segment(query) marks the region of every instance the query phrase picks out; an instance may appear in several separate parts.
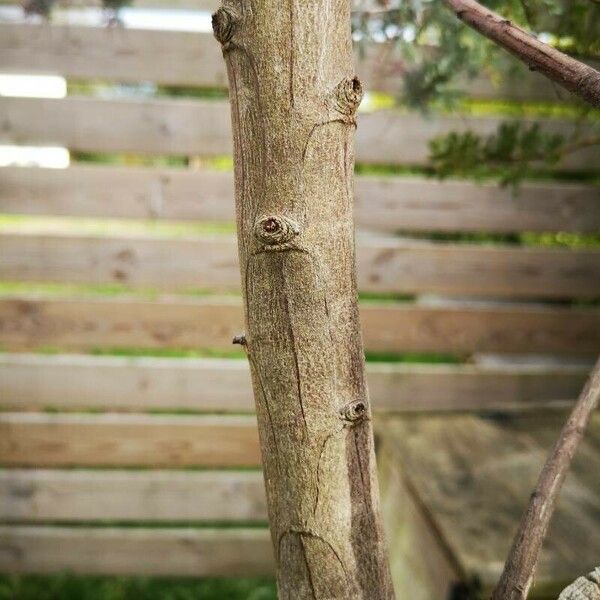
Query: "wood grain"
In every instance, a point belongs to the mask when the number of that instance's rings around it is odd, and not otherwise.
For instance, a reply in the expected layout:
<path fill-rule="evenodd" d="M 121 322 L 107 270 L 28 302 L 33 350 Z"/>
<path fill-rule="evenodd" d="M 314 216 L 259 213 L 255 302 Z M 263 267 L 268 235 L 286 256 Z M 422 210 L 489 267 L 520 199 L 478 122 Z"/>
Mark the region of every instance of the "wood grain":
<path fill-rule="evenodd" d="M 98 299 L 70 299 L 28 296 L 0 296 L 0 342 L 6 350 L 21 350 L 50 346 L 68 349 L 83 349 L 127 347 L 140 348 L 210 348 L 230 350 L 232 338 L 243 331 L 240 301 L 232 298 L 210 298 L 194 300 L 163 299 L 159 301 L 146 301 L 130 298 Z M 600 344 L 600 313 L 592 308 L 555 308 L 536 305 L 465 303 L 451 305 L 429 306 L 408 303 L 392 304 L 363 304 L 361 314 L 366 349 L 371 351 L 390 352 L 512 352 L 595 354 Z"/>
<path fill-rule="evenodd" d="M 80 470 L 8 469 L 0 471 L 0 520 L 14 522 L 49 522 L 134 521 L 177 522 L 210 520 L 253 521 L 265 522 L 267 518 L 262 473 L 258 471 L 176 471 L 154 470 L 141 471 L 99 470 Z"/>
<path fill-rule="evenodd" d="M 403 480 L 396 456 L 387 450 L 387 442 L 379 446 L 378 459 L 381 485 L 382 507 L 387 529 L 386 536 L 395 591 L 400 598 L 410 598 L 410 600 L 432 600 L 452 598 L 455 585 L 465 578 L 461 568 L 440 541 L 436 529 L 432 525 L 430 517 L 420 504 L 419 498 L 413 496 Z"/>
<path fill-rule="evenodd" d="M 600 251 L 455 244 L 448 244 L 367 237 L 358 237 L 358 288 L 365 292 L 406 294 L 435 293 L 451 295 L 526 298 L 600 298 Z M 192 288 L 239 292 L 240 286 L 237 245 L 234 236 L 208 235 L 174 239 L 146 234 L 81 236 L 68 231 L 30 232 L 22 225 L 3 227 L 0 236 L 0 278 L 4 280 L 69 283 L 118 283 L 133 287 L 153 287 L 173 292 Z"/>
<path fill-rule="evenodd" d="M 50 573 L 67 571 L 80 574 L 121 575 L 246 577 L 251 576 L 272 576 L 274 569 L 270 538 L 267 529 L 196 529 L 96 528 L 86 527 L 74 528 L 54 527 L 2 526 L 0 530 L 0 571 L 4 573 Z"/>
<path fill-rule="evenodd" d="M 204 466 L 216 467 L 229 466 L 259 466 L 260 460 L 256 419 L 252 416 L 190 416 L 126 415 L 104 414 L 100 415 L 23 413 L 1 413 L 0 418 L 0 464 L 6 466 L 142 466 L 165 467 Z"/>
<path fill-rule="evenodd" d="M 0 97 L 0 111 L 3 115 L 3 126 L 0 132 L 0 142 L 7 144 L 63 145 L 72 150 L 95 152 L 134 152 L 144 154 L 193 155 L 212 156 L 232 153 L 232 149 L 229 105 L 226 101 L 138 99 L 110 100 L 72 96 L 62 99 Z M 502 119 L 490 117 L 438 116 L 423 117 L 415 114 L 392 111 L 379 111 L 360 115 L 356 139 L 356 160 L 363 163 L 422 165 L 428 162 L 430 138 L 452 132 L 470 129 L 480 134 L 494 133 Z M 560 166 L 566 169 L 583 169 L 592 170 L 600 167 L 600 156 L 593 146 L 570 153 Z M 548 133 L 570 134 L 573 126 L 569 122 L 552 119 L 537 119 Z M 598 127 L 590 123 L 587 130 L 591 136 Z"/>
<path fill-rule="evenodd" d="M 551 183 L 522 183 L 517 194 L 495 184 L 479 184 L 455 180 L 440 181 L 413 177 L 356 176 L 355 181 L 355 221 L 360 228 L 382 231 L 487 231 L 491 232 L 550 231 L 595 232 L 600 229 L 600 187 L 587 185 Z M 52 215 L 91 217 L 180 220 L 193 219 L 215 222 L 233 222 L 233 174 L 219 171 L 88 165 L 75 163 L 67 169 L 8 167 L 0 168 L 0 212 L 13 214 Z"/>
<path fill-rule="evenodd" d="M 153 81 L 165 85 L 191 85 L 225 88 L 227 84 L 225 71 L 219 46 L 210 34 L 186 31 L 143 30 L 120 27 L 98 27 L 46 24 L 20 24 L 0 24 L 0 69 L 5 72 L 48 74 L 56 74 L 79 79 L 107 79 L 129 83 Z"/>
<path fill-rule="evenodd" d="M 0 408 L 23 411 L 49 407 L 65 410 L 81 410 L 92 409 L 114 411 L 181 410 L 232 412 L 250 412 L 254 410 L 248 366 L 246 361 L 221 359 L 189 359 L 131 358 L 111 356 L 8 354 L 0 354 Z M 527 366 L 481 367 L 469 365 L 432 365 L 368 363 L 367 370 L 370 393 L 375 410 L 379 412 L 431 411 L 447 411 L 477 409 L 490 410 L 513 410 L 568 403 L 576 398 L 589 370 L 587 366 Z"/>
<path fill-rule="evenodd" d="M 399 466 L 406 485 L 418 498 L 438 532 L 439 544 L 448 548 L 453 559 L 464 573 L 478 577 L 487 592 L 496 583 L 510 545 L 512 536 L 551 443 L 540 443 L 535 431 L 559 431 L 564 415 L 556 414 L 550 421 L 537 415 L 485 419 L 472 416 L 414 417 L 386 422 L 382 438 Z M 600 512 L 598 477 L 583 478 L 574 471 L 566 482 L 540 561 L 536 587 L 532 590 L 532 598 L 555 598 L 559 591 L 581 573 L 591 570 L 600 551 L 600 538 L 589 534 L 596 528 Z M 598 447 L 584 439 L 581 450 L 598 458 Z M 581 456 L 574 460 L 579 469 L 591 473 L 595 469 Z M 589 429 L 597 436 L 600 420 L 595 418 Z"/>
<path fill-rule="evenodd" d="M 111 28 L 102 28 L 22 23 L 0 24 L 0 68 L 6 72 L 61 74 L 66 77 L 88 79 L 108 79 L 127 82 L 153 81 L 161 84 L 226 88 L 227 84 L 224 65 L 217 46 L 209 33 Z M 517 100 L 560 101 L 571 98 L 542 76 L 523 70 L 513 77 L 494 82 L 485 73 L 461 81 L 461 87 L 469 96 L 486 99 L 509 98 Z M 377 44 L 355 51 L 355 61 L 358 73 L 366 89 L 382 91 L 398 96 L 403 86 L 400 66 L 402 58 L 392 44 Z M 154 0 L 137 0 L 133 6 L 180 8 L 214 11 L 218 7 L 218 0 L 162 2 Z M 100 2 L 86 2 L 99 6 Z"/>
<path fill-rule="evenodd" d="M 129 4 L 136 8 L 145 8 L 180 9 L 213 12 L 219 5 L 218 0 L 132 0 Z M 62 8 L 98 7 L 102 7 L 102 0 L 58 0 L 57 5 Z M 0 0 L 0 5 L 14 5 L 16 0 Z"/>

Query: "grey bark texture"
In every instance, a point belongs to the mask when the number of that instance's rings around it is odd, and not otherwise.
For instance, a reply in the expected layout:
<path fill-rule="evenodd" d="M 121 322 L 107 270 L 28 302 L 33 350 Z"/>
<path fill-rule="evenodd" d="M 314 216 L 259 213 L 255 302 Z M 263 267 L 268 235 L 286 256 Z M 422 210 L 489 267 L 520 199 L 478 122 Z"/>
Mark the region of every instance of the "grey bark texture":
<path fill-rule="evenodd" d="M 358 313 L 352 208 L 353 144 L 356 111 L 362 96 L 361 84 L 353 74 L 350 23 L 350 0 L 225 0 L 213 17 L 213 30 L 223 49 L 229 80 L 234 143 L 236 215 L 246 326 L 246 336 L 236 339 L 247 351 L 253 379 L 272 540 L 277 567 L 278 590 L 280 599 L 389 599 L 394 597 L 386 554 L 379 503 L 370 406 L 366 384 L 362 340 Z"/>
<path fill-rule="evenodd" d="M 586 64 L 579 61 L 540 41 L 536 37 L 485 7 L 475 0 L 444 0 L 445 4 L 464 22 L 512 54 L 523 62 L 533 71 L 537 71 L 581 98 L 593 106 L 600 107 L 600 72 Z"/>
<path fill-rule="evenodd" d="M 585 576 L 580 577 L 572 584 L 563 590 L 558 599 L 559 600 L 600 600 L 600 567 L 598 567 Z"/>
<path fill-rule="evenodd" d="M 593 412 L 597 408 L 600 396 L 600 360 L 599 358 L 559 435 L 558 439 L 544 465 L 529 503 L 523 515 L 498 584 L 492 593 L 492 600 L 526 600 L 533 581 L 540 551 L 564 480 L 569 470 L 572 459 L 583 436 Z"/>

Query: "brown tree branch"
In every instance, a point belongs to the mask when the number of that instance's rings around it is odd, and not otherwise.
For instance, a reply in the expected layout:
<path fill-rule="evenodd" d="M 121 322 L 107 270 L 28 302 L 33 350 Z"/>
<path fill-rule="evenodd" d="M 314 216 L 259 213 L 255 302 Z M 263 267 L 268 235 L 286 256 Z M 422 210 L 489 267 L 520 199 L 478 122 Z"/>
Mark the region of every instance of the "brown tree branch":
<path fill-rule="evenodd" d="M 541 472 L 528 506 L 523 515 L 498 584 L 492 595 L 492 600 L 525 600 L 532 583 L 539 554 L 558 496 L 559 492 L 579 443 L 600 397 L 600 358 L 596 364 L 568 419 L 562 429 L 556 443 Z"/>
<path fill-rule="evenodd" d="M 593 106 L 600 107 L 600 72 L 586 64 L 576 60 L 540 41 L 531 34 L 473 0 L 444 0 L 445 4 L 465 23 L 509 52 L 526 64 L 531 70 L 539 72 L 571 92 L 579 96 Z"/>

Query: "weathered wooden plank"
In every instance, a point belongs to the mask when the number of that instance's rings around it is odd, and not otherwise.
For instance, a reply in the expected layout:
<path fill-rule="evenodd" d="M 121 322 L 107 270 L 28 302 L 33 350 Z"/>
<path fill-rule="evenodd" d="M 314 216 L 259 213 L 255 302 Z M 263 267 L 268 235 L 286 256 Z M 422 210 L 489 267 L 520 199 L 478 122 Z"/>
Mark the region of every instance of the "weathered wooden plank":
<path fill-rule="evenodd" d="M 398 597 L 414 600 L 428 600 L 449 599 L 455 597 L 454 591 L 455 586 L 465 579 L 463 572 L 440 542 L 436 531 L 418 499 L 411 494 L 404 483 L 396 456 L 387 450 L 387 443 L 380 444 L 377 459 L 383 517 L 386 527 L 386 539 L 394 588 Z"/>
<path fill-rule="evenodd" d="M 240 286 L 237 252 L 234 238 L 228 235 L 206 236 L 193 239 L 174 239 L 143 236 L 109 237 L 98 236 L 6 234 L 0 235 L 0 278 L 30 281 L 97 283 L 119 282 L 135 287 L 154 286 L 171 291 L 194 288 L 200 288 L 224 291 L 238 290 Z"/>
<path fill-rule="evenodd" d="M 185 471 L 151 470 L 141 471 L 125 470 L 67 470 L 9 469 L 0 471 L 0 519 L 11 522 L 92 521 L 144 521 L 171 522 L 213 520 L 266 521 L 267 517 L 262 473 L 258 471 Z"/>
<path fill-rule="evenodd" d="M 127 414 L 107 414 L 97 415 L 77 414 L 1 413 L 0 418 L 0 464 L 6 466 L 142 466 L 165 467 L 202 466 L 218 467 L 229 466 L 257 466 L 261 463 L 255 416 L 170 416 Z"/>
<path fill-rule="evenodd" d="M 204 170 L 168 169 L 129 167 L 115 167 L 76 164 L 67 169 L 46 169 L 10 167 L 0 169 L 0 211 L 4 213 L 69 215 L 86 217 L 139 218 L 182 220 L 192 219 L 217 222 L 234 221 L 233 182 L 232 173 Z"/>
<path fill-rule="evenodd" d="M 246 412 L 254 410 L 248 366 L 245 360 L 130 358 L 113 356 L 0 354 L 0 407 L 5 410 L 29 410 L 49 407 L 67 410 L 90 409 L 143 411 L 157 409 L 232 412 Z M 368 363 L 369 386 L 374 408 L 378 411 L 467 410 L 471 409 L 506 410 L 569 402 L 576 397 L 584 382 L 588 371 L 587 366 L 517 367 L 482 368 L 468 365 L 433 365 Z"/>
<path fill-rule="evenodd" d="M 382 177 L 357 176 L 355 180 L 355 217 L 359 226 L 384 231 L 473 231 L 496 232 L 547 231 L 576 231 L 597 233 L 600 229 L 600 188 L 574 185 L 522 183 L 517 193 L 496 184 L 475 184 L 466 181 L 448 180 L 444 181 Z"/>
<path fill-rule="evenodd" d="M 104 100 L 92 98 L 70 97 L 59 99 L 9 98 L 0 98 L 0 112 L 3 116 L 3 128 L 0 134 L 0 142 L 14 144 L 41 144 L 64 145 L 73 150 L 97 152 L 114 152 L 125 151 L 181 155 L 192 154 L 214 155 L 231 153 L 229 113 L 225 102 L 181 100 Z"/>
<path fill-rule="evenodd" d="M 274 567 L 270 537 L 267 529 L 159 529 L 131 528 L 127 529 L 80 527 L 76 528 L 52 527 L 1 526 L 0 531 L 0 571 L 6 573 L 47 573 L 67 571 L 80 574 L 125 575 L 219 576 L 230 577 L 273 575 Z"/>
<path fill-rule="evenodd" d="M 600 298 L 600 251 L 457 244 L 448 244 L 380 238 L 358 237 L 358 283 L 360 291 L 399 294 L 437 293 L 450 295 L 525 298 Z M 99 235 L 82 236 L 57 228 L 55 232 L 37 233 L 34 223 L 31 233 L 21 225 L 11 228 L 3 227 L 0 236 L 0 278 L 6 280 L 69 283 L 119 283 L 134 287 L 153 287 L 170 291 L 198 288 L 223 291 L 240 290 L 237 246 L 233 235 L 208 235 L 177 239 L 140 234 L 115 236 Z"/>
<path fill-rule="evenodd" d="M 492 232 L 549 231 L 597 232 L 600 228 L 600 187 L 572 184 L 523 183 L 516 194 L 495 184 L 475 184 L 464 181 L 450 180 L 442 182 L 420 178 L 357 176 L 355 180 L 355 218 L 358 226 L 381 231 L 488 231 Z M 218 222 L 233 222 L 233 182 L 231 173 L 206 170 L 131 168 L 76 164 L 67 169 L 49 169 L 10 167 L 0 168 L 0 213 L 47 215 L 68 215 L 88 217 L 171 219 L 176 220 L 194 219 Z"/>
<path fill-rule="evenodd" d="M 89 27 L 23 23 L 0 24 L 0 67 L 3 71 L 41 74 L 52 73 L 74 78 L 105 79 L 129 82 L 151 81 L 169 85 L 192 85 L 225 88 L 227 84 L 224 65 L 218 46 L 208 32 L 191 32 Z M 541 75 L 523 70 L 518 76 L 494 83 L 485 73 L 461 83 L 468 95 L 484 99 L 508 97 L 518 100 L 541 100 L 554 101 L 571 98 L 568 94 L 559 90 Z M 375 44 L 356 52 L 356 68 L 365 89 L 373 89 L 398 95 L 402 88 L 401 67 L 403 59 L 392 44 Z M 218 4 L 216 0 L 193 3 L 196 9 L 215 10 Z M 153 3 L 153 0 L 145 0 L 144 4 Z M 176 8 L 170 2 L 168 8 Z M 212 9 L 205 6 L 212 3 Z"/>
<path fill-rule="evenodd" d="M 227 81 L 221 50 L 211 34 L 195 32 L 129 29 L 121 27 L 93 27 L 46 24 L 0 24 L 0 71 L 8 72 L 63 75 L 67 77 L 89 79 L 108 79 L 127 82 L 153 81 L 168 85 L 193 85 L 225 88 Z"/>
<path fill-rule="evenodd" d="M 223 359 L 189 359 L 133 358 L 110 356 L 61 355 L 53 356 L 18 354 L 1 354 L 0 359 L 0 406 L 5 409 L 20 410 L 48 407 L 67 409 L 99 408 L 105 410 L 146 410 L 159 409 L 230 412 L 250 412 L 254 410 L 249 370 L 246 361 Z"/>
<path fill-rule="evenodd" d="M 5 296 L 0 298 L 0 343 L 6 349 L 27 349 L 51 346 L 66 349 L 88 349 L 110 347 L 162 348 L 166 347 L 231 349 L 231 338 L 243 331 L 241 305 L 236 298 L 211 298 L 192 300 L 165 298 L 159 301 L 145 301 L 133 298 L 89 299 L 42 298 L 33 296 Z M 431 306 L 404 303 L 400 304 L 363 304 L 361 314 L 366 348 L 371 351 L 394 352 L 520 352 L 596 354 L 600 343 L 600 312 L 592 308 L 556 308 L 533 305 L 456 303 L 450 306 Z"/>
<path fill-rule="evenodd" d="M 467 365 L 369 364 L 367 368 L 370 394 L 376 411 L 387 412 L 487 410 L 514 410 L 562 404 L 576 398 L 590 369 L 585 366 L 565 366 L 558 368 L 530 367 L 483 368 Z"/>
<path fill-rule="evenodd" d="M 429 143 L 432 138 L 452 132 L 472 131 L 477 134 L 486 135 L 495 133 L 503 119 L 492 117 L 444 116 L 422 117 L 412 113 L 400 114 L 393 110 L 365 114 L 359 117 L 356 139 L 358 162 L 382 164 L 424 164 L 428 162 L 429 152 Z M 564 169 L 583 169 L 592 170 L 600 168 L 600 155 L 596 147 L 592 146 L 567 155 L 559 166 Z M 554 119 L 534 119 L 548 133 L 572 135 L 573 127 L 571 123 Z M 587 126 L 591 136 L 600 129 L 600 124 L 590 122 Z M 532 121 L 524 119 L 520 121 L 526 125 Z"/>
<path fill-rule="evenodd" d="M 500 572 L 515 528 L 553 439 L 541 445 L 530 429 L 547 427 L 544 422 L 525 416 L 528 424 L 526 433 L 510 424 L 519 420 L 518 416 L 507 419 L 484 419 L 471 416 L 429 417 L 411 417 L 386 422 L 382 438 L 401 470 L 402 477 L 429 517 L 438 534 L 440 545 L 448 549 L 453 560 L 469 578 L 477 578 L 487 589 L 495 583 Z M 532 597 L 555 598 L 557 592 L 580 573 L 591 569 L 600 551 L 600 537 L 589 534 L 596 529 L 600 515 L 598 477 L 582 478 L 575 469 L 566 481 L 551 528 L 543 549 Z M 595 467 L 582 461 L 584 457 L 575 457 L 581 468 L 593 474 Z M 600 419 L 592 420 L 591 430 L 599 431 Z"/>
<path fill-rule="evenodd" d="M 131 0 L 128 4 L 135 8 L 154 9 L 158 8 L 166 10 L 179 9 L 187 10 L 211 12 L 215 10 L 219 7 L 219 0 Z M 102 8 L 103 4 L 101 0 L 57 0 L 55 6 L 62 9 L 87 7 L 98 8 Z M 0 0 L 0 5 L 16 5 L 19 3 L 15 0 Z"/>
<path fill-rule="evenodd" d="M 128 152 L 211 156 L 231 153 L 230 110 L 226 101 L 170 100 L 108 100 L 74 96 L 61 99 L 21 98 L 0 97 L 0 111 L 3 115 L 3 126 L 0 130 L 0 142 L 12 144 L 45 144 L 62 145 L 74 150 L 97 152 Z M 429 141 L 432 137 L 450 132 L 471 129 L 480 134 L 494 133 L 502 119 L 489 117 L 437 116 L 423 117 L 417 114 L 392 111 L 379 111 L 360 115 L 357 133 L 357 161 L 365 163 L 400 164 L 426 164 L 429 153 Z M 600 156 L 593 146 L 569 154 L 560 166 L 565 168 L 592 169 L 600 168 Z M 572 124 L 554 119 L 538 119 L 545 131 L 568 134 L 572 133 Z M 589 124 L 588 128 L 595 131 L 596 125 Z"/>

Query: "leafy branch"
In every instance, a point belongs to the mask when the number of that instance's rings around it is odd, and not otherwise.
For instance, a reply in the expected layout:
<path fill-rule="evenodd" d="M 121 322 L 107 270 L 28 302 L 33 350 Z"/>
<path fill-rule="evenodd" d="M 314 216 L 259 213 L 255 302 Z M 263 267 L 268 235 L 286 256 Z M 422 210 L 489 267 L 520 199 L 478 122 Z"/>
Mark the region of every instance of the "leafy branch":
<path fill-rule="evenodd" d="M 430 149 L 430 160 L 436 175 L 441 178 L 452 176 L 462 176 L 477 179 L 493 176 L 499 177 L 501 184 L 515 186 L 530 173 L 533 168 L 541 166 L 552 167 L 557 166 L 566 156 L 587 147 L 600 145 L 600 135 L 578 136 L 569 139 L 564 135 L 545 132 L 539 123 L 528 124 L 521 121 L 513 121 L 500 124 L 496 132 L 489 135 L 481 135 L 472 131 L 454 132 L 433 138 L 429 143 Z"/>

